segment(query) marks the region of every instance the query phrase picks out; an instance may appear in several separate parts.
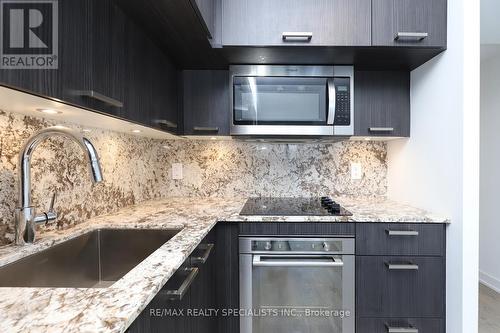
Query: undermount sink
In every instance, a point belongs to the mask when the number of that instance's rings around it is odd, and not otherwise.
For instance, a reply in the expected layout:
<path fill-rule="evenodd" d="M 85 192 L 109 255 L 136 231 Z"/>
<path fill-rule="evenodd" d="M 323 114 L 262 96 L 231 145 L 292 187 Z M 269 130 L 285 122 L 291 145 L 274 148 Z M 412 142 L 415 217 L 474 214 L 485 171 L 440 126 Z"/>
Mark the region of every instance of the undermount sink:
<path fill-rule="evenodd" d="M 55 287 L 78 288 L 103 288 L 108 287 L 125 275 L 148 256 L 177 234 L 181 230 L 175 229 L 156 230 L 150 229 L 98 229 L 62 243 L 4 266 L 0 268 L 0 287 Z"/>

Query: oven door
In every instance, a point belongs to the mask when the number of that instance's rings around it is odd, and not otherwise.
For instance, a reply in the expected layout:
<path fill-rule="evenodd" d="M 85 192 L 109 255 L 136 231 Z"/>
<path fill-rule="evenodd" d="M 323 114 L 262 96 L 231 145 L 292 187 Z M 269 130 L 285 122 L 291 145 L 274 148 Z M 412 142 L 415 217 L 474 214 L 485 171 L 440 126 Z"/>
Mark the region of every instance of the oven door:
<path fill-rule="evenodd" d="M 274 255 L 240 254 L 240 296 L 242 313 L 240 319 L 240 333 L 247 333 L 354 333 L 354 322 L 355 318 L 354 307 L 354 255 Z"/>
<path fill-rule="evenodd" d="M 232 81 L 232 111 L 233 109 L 231 135 L 262 135 L 329 136 L 334 134 L 333 126 L 335 113 L 335 92 L 333 78 L 311 77 L 270 77 L 248 76 L 233 76 Z"/>

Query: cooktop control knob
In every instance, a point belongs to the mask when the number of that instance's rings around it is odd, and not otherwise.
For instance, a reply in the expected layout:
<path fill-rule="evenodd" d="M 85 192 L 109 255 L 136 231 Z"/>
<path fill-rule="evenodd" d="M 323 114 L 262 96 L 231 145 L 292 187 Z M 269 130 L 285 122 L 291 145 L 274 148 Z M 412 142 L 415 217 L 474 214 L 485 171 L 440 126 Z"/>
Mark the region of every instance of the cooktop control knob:
<path fill-rule="evenodd" d="M 267 250 L 271 250 L 272 246 L 271 242 L 269 241 L 267 241 L 264 246 L 264 249 Z"/>
<path fill-rule="evenodd" d="M 329 251 L 330 249 L 330 247 L 328 243 L 327 242 L 323 242 L 323 245 L 322 243 L 324 251 Z"/>

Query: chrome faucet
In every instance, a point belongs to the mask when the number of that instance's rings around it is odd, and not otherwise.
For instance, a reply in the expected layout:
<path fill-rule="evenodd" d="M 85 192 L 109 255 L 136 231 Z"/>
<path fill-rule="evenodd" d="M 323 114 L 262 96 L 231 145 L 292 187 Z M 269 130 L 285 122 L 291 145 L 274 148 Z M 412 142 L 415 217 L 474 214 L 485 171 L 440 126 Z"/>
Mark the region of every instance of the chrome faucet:
<path fill-rule="evenodd" d="M 36 208 L 32 206 L 31 189 L 31 158 L 36 147 L 47 138 L 54 136 L 61 136 L 70 139 L 78 144 L 83 150 L 85 154 L 85 158 L 89 166 L 89 170 L 93 183 L 100 183 L 103 179 L 99 158 L 96 150 L 90 141 L 74 130 L 60 126 L 45 128 L 36 133 L 29 138 L 22 148 L 19 157 L 19 203 L 20 207 L 16 209 L 15 224 L 16 233 L 15 238 L 15 243 L 19 245 L 23 245 L 27 243 L 33 243 L 35 236 L 35 226 L 38 224 L 46 224 L 55 220 L 57 215 L 53 208 L 55 200 L 55 194 L 53 195 L 49 210 L 41 214 L 36 215 Z"/>

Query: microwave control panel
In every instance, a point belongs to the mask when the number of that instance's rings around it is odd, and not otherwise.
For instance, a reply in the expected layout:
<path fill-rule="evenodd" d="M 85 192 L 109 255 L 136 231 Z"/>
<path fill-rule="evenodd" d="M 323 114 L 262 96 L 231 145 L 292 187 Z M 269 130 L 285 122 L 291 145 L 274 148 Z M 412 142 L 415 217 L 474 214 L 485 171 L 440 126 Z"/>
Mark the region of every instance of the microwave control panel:
<path fill-rule="evenodd" d="M 351 125 L 351 99 L 350 82 L 350 78 L 339 77 L 335 77 L 334 80 L 335 85 L 336 97 L 334 125 L 347 126 Z"/>

